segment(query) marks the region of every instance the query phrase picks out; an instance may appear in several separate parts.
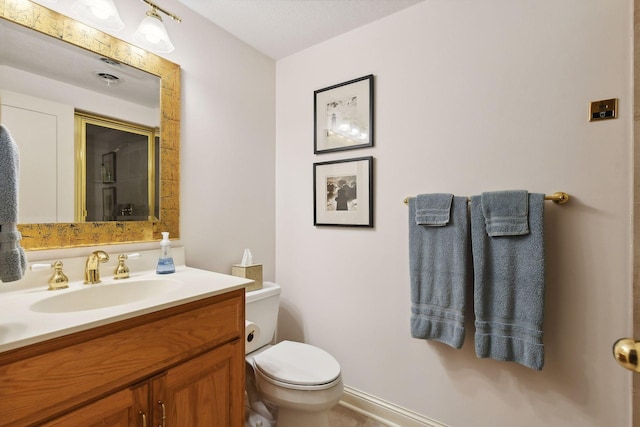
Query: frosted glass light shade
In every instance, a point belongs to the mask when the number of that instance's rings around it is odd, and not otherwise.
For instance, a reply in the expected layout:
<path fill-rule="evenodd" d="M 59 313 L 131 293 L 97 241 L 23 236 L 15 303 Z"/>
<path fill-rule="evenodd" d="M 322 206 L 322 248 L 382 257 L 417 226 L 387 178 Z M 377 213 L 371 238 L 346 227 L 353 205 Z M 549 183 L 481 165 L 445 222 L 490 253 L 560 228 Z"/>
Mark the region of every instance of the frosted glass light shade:
<path fill-rule="evenodd" d="M 172 52 L 175 48 L 171 41 L 159 15 L 153 11 L 150 11 L 140 24 L 133 36 L 134 40 L 139 46 L 149 50 L 161 53 L 167 53 Z"/>
<path fill-rule="evenodd" d="M 76 0 L 71 9 L 82 19 L 92 25 L 102 29 L 117 31 L 122 30 L 125 26 L 119 15 L 116 7 L 112 0 Z"/>

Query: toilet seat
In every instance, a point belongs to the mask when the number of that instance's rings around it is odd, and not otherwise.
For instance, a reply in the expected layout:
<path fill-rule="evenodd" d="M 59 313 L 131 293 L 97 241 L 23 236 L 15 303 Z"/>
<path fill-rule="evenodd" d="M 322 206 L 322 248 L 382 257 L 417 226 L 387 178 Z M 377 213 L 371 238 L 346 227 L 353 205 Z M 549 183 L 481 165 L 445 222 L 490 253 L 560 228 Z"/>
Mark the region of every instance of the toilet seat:
<path fill-rule="evenodd" d="M 339 364 L 334 357 L 327 352 L 317 347 L 307 344 L 289 341 L 283 341 L 254 356 L 254 368 L 266 381 L 281 387 L 300 390 L 322 390 L 332 387 L 341 381 Z"/>

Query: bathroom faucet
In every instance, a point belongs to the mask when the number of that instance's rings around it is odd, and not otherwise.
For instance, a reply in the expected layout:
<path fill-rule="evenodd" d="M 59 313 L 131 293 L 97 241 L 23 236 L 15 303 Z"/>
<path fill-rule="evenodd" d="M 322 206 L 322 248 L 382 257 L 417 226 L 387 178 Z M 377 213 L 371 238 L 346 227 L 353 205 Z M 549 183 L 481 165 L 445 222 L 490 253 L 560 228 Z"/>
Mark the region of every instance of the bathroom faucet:
<path fill-rule="evenodd" d="M 109 256 L 106 252 L 99 250 L 100 251 L 95 251 L 88 256 L 85 267 L 85 277 L 84 284 L 96 284 L 101 282 L 100 278 L 99 263 L 103 263 L 109 261 Z"/>

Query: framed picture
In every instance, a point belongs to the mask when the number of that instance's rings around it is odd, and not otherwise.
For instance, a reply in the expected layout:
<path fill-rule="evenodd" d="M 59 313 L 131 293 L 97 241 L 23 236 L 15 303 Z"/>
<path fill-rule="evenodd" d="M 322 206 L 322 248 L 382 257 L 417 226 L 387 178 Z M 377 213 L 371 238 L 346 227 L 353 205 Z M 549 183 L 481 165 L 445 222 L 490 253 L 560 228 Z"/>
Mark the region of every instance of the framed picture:
<path fill-rule="evenodd" d="M 116 152 L 109 152 L 102 155 L 102 160 L 101 171 L 102 179 L 103 183 L 111 183 L 116 182 Z"/>
<path fill-rule="evenodd" d="M 374 146 L 374 104 L 373 75 L 369 75 L 360 78 L 315 91 L 314 96 L 314 154 L 368 147 Z"/>
<path fill-rule="evenodd" d="M 336 226 L 373 227 L 373 157 L 363 157 L 328 162 L 314 163 L 313 175 L 314 183 L 314 226 Z"/>
<path fill-rule="evenodd" d="M 115 220 L 116 192 L 116 187 L 107 187 L 102 189 L 102 195 L 103 217 L 103 221 L 111 221 Z"/>

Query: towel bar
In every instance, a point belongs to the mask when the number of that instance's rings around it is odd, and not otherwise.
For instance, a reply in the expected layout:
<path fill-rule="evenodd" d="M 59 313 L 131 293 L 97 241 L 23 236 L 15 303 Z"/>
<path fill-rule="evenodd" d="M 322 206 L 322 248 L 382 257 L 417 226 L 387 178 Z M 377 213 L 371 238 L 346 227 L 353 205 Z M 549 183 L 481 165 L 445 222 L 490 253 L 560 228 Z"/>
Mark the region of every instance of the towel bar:
<path fill-rule="evenodd" d="M 563 192 L 557 192 L 551 195 L 545 195 L 545 200 L 549 200 L 552 201 L 557 204 L 564 204 L 568 202 L 570 197 L 567 193 Z M 406 197 L 404 200 L 404 204 L 408 204 L 409 200 L 413 197 Z"/>

